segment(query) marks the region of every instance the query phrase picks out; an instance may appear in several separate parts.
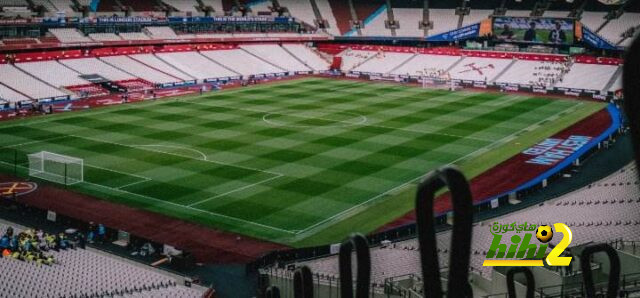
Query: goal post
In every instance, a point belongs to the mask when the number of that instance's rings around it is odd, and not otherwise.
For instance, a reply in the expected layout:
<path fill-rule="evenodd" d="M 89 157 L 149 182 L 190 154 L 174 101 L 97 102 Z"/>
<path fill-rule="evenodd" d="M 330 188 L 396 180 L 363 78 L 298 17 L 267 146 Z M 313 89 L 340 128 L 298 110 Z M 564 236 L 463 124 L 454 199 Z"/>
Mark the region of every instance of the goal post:
<path fill-rule="evenodd" d="M 83 159 L 44 151 L 39 152 L 28 155 L 29 165 L 29 176 L 38 178 L 65 185 L 71 185 L 83 182 Z"/>

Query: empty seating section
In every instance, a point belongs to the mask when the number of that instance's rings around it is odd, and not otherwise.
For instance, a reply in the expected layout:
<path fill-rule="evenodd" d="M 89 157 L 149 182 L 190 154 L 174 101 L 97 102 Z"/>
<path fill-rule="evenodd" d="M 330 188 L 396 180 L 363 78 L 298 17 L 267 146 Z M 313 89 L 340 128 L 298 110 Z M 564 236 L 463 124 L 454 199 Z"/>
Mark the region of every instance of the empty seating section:
<path fill-rule="evenodd" d="M 198 4 L 196 0 L 164 0 L 163 2 L 178 10 L 178 11 L 189 12 L 194 12 L 196 11 L 196 7 Z"/>
<path fill-rule="evenodd" d="M 374 57 L 368 60 L 364 63 L 357 67 L 352 70 L 367 73 L 381 74 L 385 74 L 397 67 L 404 62 L 411 58 L 415 54 L 401 53 L 395 53 L 390 52 L 386 53 L 379 53 Z"/>
<path fill-rule="evenodd" d="M 83 33 L 76 29 L 72 28 L 54 28 L 49 30 L 60 42 L 65 43 L 89 42 L 92 42 L 92 40 L 84 35 Z"/>
<path fill-rule="evenodd" d="M 165 83 L 170 83 L 182 81 L 182 80 L 174 77 L 152 68 L 128 57 L 129 56 L 111 56 L 99 58 L 110 65 L 123 69 L 137 77 L 145 80 L 149 82 L 160 84 Z"/>
<path fill-rule="evenodd" d="M 328 0 L 316 0 L 316 3 L 323 19 L 327 21 L 328 25 L 327 32 L 333 35 L 341 35 L 336 19 L 331 8 L 331 6 Z"/>
<path fill-rule="evenodd" d="M 626 31 L 633 27 L 640 26 L 640 13 L 623 13 L 618 19 L 614 19 L 609 21 L 609 22 L 598 34 L 608 40 L 614 44 L 618 42 L 622 39 L 622 34 Z"/>
<path fill-rule="evenodd" d="M 118 41 L 123 39 L 119 36 L 113 33 L 92 33 L 88 36 L 92 39 L 96 41 Z"/>
<path fill-rule="evenodd" d="M 327 70 L 329 69 L 329 62 L 328 62 L 322 58 L 313 50 L 306 46 L 301 44 L 284 44 L 283 47 L 305 64 L 314 70 L 318 71 Z"/>
<path fill-rule="evenodd" d="M 404 37 L 404 36 L 417 37 L 424 37 L 424 30 L 419 28 L 419 24 L 423 19 L 423 9 L 399 8 L 394 8 L 393 11 L 395 20 L 399 21 L 400 27 L 396 29 L 396 35 Z"/>
<path fill-rule="evenodd" d="M 507 16 L 526 17 L 530 16 L 531 14 L 531 10 L 507 10 L 506 15 Z"/>
<path fill-rule="evenodd" d="M 607 65 L 589 64 L 575 63 L 564 77 L 562 82 L 557 84 L 556 87 L 575 88 L 589 90 L 596 90 L 598 91 L 603 90 L 618 68 L 618 66 Z"/>
<path fill-rule="evenodd" d="M 196 52 L 181 52 L 179 53 L 162 53 L 158 55 L 161 59 L 198 79 L 202 79 L 225 78 L 239 75 L 215 63 Z"/>
<path fill-rule="evenodd" d="M 185 80 L 191 80 L 195 79 L 195 78 L 179 70 L 163 61 L 153 54 L 138 54 L 134 55 L 130 55 L 129 57 L 152 68 L 156 69 L 167 74 L 180 79 Z"/>
<path fill-rule="evenodd" d="M 232 50 L 203 51 L 202 54 L 206 56 L 244 76 L 248 76 L 256 74 L 261 74 L 280 73 L 284 71 L 240 49 L 234 49 Z"/>
<path fill-rule="evenodd" d="M 311 70 L 300 62 L 279 46 L 270 44 L 268 45 L 242 45 L 241 48 L 257 56 L 274 65 L 287 71 L 309 71 Z"/>
<path fill-rule="evenodd" d="M 48 266 L 7 258 L 0 258 L 0 267 L 3 274 L 3 280 L 0 289 L 5 297 L 109 297 L 201 297 L 204 293 L 204 289 L 200 287 L 189 288 L 179 285 L 173 277 L 128 261 L 93 250 L 77 249 L 59 250 L 58 252 L 51 250 L 46 253 L 53 255 L 56 263 Z M 16 234 L 24 229 L 11 224 Z M 0 223 L 0 229 L 4 233 L 8 226 Z"/>
<path fill-rule="evenodd" d="M 0 83 L 1 83 L 15 90 L 18 90 L 27 96 L 33 99 L 49 98 L 68 95 L 59 90 L 36 79 L 12 65 L 5 64 L 0 66 Z"/>
<path fill-rule="evenodd" d="M 133 75 L 126 73 L 121 70 L 115 68 L 101 61 L 96 58 L 83 58 L 79 59 L 74 59 L 60 60 L 60 62 L 80 73 L 86 75 L 91 75 L 93 74 L 98 75 L 111 81 L 117 81 L 135 79 Z"/>
<path fill-rule="evenodd" d="M 119 33 L 119 35 L 122 39 L 127 40 L 147 40 L 151 39 L 149 36 L 141 32 L 128 32 L 126 33 Z"/>
<path fill-rule="evenodd" d="M 130 7 L 135 11 L 140 12 L 144 12 L 155 11 L 160 10 L 154 4 L 155 1 L 150 1 L 130 0 L 119 0 L 122 5 L 126 7 Z"/>
<path fill-rule="evenodd" d="M 622 90 L 622 75 L 618 75 L 616 79 L 608 91 L 615 92 L 621 90 Z"/>
<path fill-rule="evenodd" d="M 605 20 L 604 18 L 606 14 L 605 12 L 592 12 L 586 11 L 584 12 L 583 12 L 581 17 L 580 22 L 587 27 L 592 30 L 596 31 Z"/>
<path fill-rule="evenodd" d="M 364 28 L 361 30 L 363 35 L 368 36 L 391 36 L 391 30 L 385 27 L 385 21 L 387 20 L 387 16 L 386 9 L 384 9 L 376 15 L 370 16 L 365 20 L 364 24 Z M 367 16 L 360 16 L 359 14 L 359 18 L 363 19 Z M 402 20 L 400 20 L 400 21 L 402 25 Z"/>
<path fill-rule="evenodd" d="M 459 16 L 455 15 L 455 10 L 451 9 L 430 9 L 430 20 L 433 21 L 433 29 L 429 31 L 429 36 L 445 32 L 456 29 L 458 24 Z"/>
<path fill-rule="evenodd" d="M 152 39 L 177 39 L 179 38 L 174 31 L 174 30 L 169 27 L 145 27 L 145 31 L 150 35 Z"/>
<path fill-rule="evenodd" d="M 516 223 L 546 224 L 560 222 L 567 224 L 574 235 L 581 235 L 573 238 L 570 248 L 593 242 L 601 243 L 616 240 L 637 240 L 640 236 L 640 220 L 636 217 L 640 209 L 640 192 L 638 188 L 638 177 L 635 165 L 630 165 L 598 182 L 553 200 L 496 218 L 474 224 L 471 249 L 470 270 L 491 278 L 492 267 L 482 266 L 493 237 L 490 230 L 494 222 L 507 223 L 518 222 Z M 413 239 L 388 245 L 384 247 L 372 248 L 371 252 L 372 268 L 372 283 L 381 284 L 387 278 L 413 274 L 421 275 L 420 263 L 417 240 Z M 308 265 L 314 273 L 337 277 L 339 272 L 337 255 L 299 263 L 298 265 Z M 437 233 L 436 241 L 439 256 L 440 268 L 448 268 L 451 231 Z M 551 244 L 556 246 L 563 237 L 552 237 Z M 612 220 L 612 213 L 617 216 Z"/>
<path fill-rule="evenodd" d="M 271 12 L 270 8 L 272 5 L 272 1 L 268 0 L 261 0 L 263 1 L 257 0 L 259 1 L 248 1 L 247 6 L 248 4 L 251 9 L 253 14 L 256 15 L 260 13 Z"/>
<path fill-rule="evenodd" d="M 26 0 L 0 0 L 0 7 L 28 7 L 29 5 Z"/>
<path fill-rule="evenodd" d="M 391 74 L 398 75 L 419 76 L 438 77 L 438 74 L 443 72 L 450 68 L 455 62 L 461 59 L 459 56 L 449 56 L 425 55 L 421 54 L 415 56 L 409 61 L 397 69 L 393 70 Z"/>
<path fill-rule="evenodd" d="M 79 77 L 80 74 L 73 70 L 55 61 L 43 61 L 39 62 L 34 62 L 20 63 L 16 64 L 17 67 L 47 83 L 55 87 L 60 88 L 70 86 L 83 85 L 90 84 L 90 82 Z"/>
<path fill-rule="evenodd" d="M 73 13 L 73 9 L 72 6 L 73 4 L 71 0 L 48 0 L 58 9 L 55 11 L 63 11 L 69 13 Z M 77 1 L 81 4 L 86 1 Z M 88 4 L 84 5 L 87 6 Z"/>
<path fill-rule="evenodd" d="M 463 20 L 463 26 L 472 25 L 470 24 L 478 23 L 485 19 L 489 18 L 490 15 L 493 14 L 493 10 L 474 9 L 470 9 L 470 14 L 465 16 Z"/>
<path fill-rule="evenodd" d="M 480 58 L 474 57 L 465 58 L 449 71 L 452 79 L 482 81 L 490 82 L 513 61 L 509 59 Z"/>
<path fill-rule="evenodd" d="M 562 76 L 570 69 L 566 63 L 556 62 L 543 62 L 523 60 L 520 60 L 516 62 L 498 78 L 494 81 L 498 83 L 505 83 L 536 86 L 539 87 L 552 87 L 561 80 Z"/>
<path fill-rule="evenodd" d="M 27 101 L 31 99 L 27 97 L 26 96 L 11 89 L 0 83 L 0 103 L 7 102 L 11 103 L 12 102 Z"/>
<path fill-rule="evenodd" d="M 341 71 L 347 72 L 358 66 L 373 56 L 379 53 L 375 51 L 359 51 L 348 49 L 337 55 L 342 58 L 342 62 Z"/>
<path fill-rule="evenodd" d="M 290 0 L 278 0 L 281 7 L 286 7 L 291 15 L 305 23 L 310 25 L 315 26 L 315 15 L 312 7 L 310 1 Z"/>

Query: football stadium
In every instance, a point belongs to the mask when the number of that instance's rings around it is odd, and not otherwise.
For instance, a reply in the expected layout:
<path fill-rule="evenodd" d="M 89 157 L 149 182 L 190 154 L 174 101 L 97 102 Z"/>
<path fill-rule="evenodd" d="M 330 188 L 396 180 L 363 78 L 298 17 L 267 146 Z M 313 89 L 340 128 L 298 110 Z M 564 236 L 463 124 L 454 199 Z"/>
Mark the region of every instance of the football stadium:
<path fill-rule="evenodd" d="M 640 297 L 640 105 L 640 40 L 640 0 L 346 0 L 0 0 L 0 297 L 539 297 Z"/>

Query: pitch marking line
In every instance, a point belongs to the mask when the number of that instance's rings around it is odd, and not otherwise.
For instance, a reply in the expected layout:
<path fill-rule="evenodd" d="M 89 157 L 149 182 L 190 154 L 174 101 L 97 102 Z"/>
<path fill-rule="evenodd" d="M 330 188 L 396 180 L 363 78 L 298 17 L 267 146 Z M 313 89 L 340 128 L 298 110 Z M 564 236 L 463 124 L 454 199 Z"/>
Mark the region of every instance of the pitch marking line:
<path fill-rule="evenodd" d="M 423 178 L 427 174 L 421 175 L 393 188 L 371 198 L 357 205 L 351 207 L 343 211 L 310 226 L 296 233 L 296 239 L 298 239 L 311 230 L 328 222 L 334 222 L 334 219 L 339 218 L 348 218 L 352 212 L 358 208 L 390 193 L 407 186 L 412 183 Z M 495 142 L 480 148 L 447 164 L 448 165 L 452 165 L 462 160 L 498 145 L 502 144 L 512 137 L 524 132 L 528 131 L 530 127 L 538 126 L 539 124 L 564 113 L 568 111 L 576 109 L 584 103 L 581 102 L 577 104 L 537 122 L 531 125 L 506 136 Z"/>
<path fill-rule="evenodd" d="M 198 150 L 186 147 L 173 145 L 153 144 L 148 144 L 146 145 L 132 145 L 130 146 L 137 147 L 163 147 L 168 148 L 179 149 L 194 152 L 201 156 L 203 161 L 208 161 L 207 155 L 202 152 Z M 161 151 L 157 151 L 162 153 L 166 153 L 168 152 Z"/>
<path fill-rule="evenodd" d="M 266 183 L 273 180 L 283 177 L 285 175 L 279 175 L 277 176 L 271 177 L 258 182 L 240 187 L 232 190 L 203 200 L 187 205 L 189 207 L 193 207 L 193 206 L 208 202 L 217 198 L 219 198 L 228 195 L 232 193 L 238 192 L 255 186 Z"/>
<path fill-rule="evenodd" d="M 46 142 L 54 140 L 68 137 L 68 135 L 63 135 L 61 136 L 57 136 L 48 138 L 41 140 L 36 140 L 22 143 L 9 145 L 5 146 L 0 146 L 0 147 L 7 148 L 20 147 L 26 145 L 34 144 L 39 143 Z"/>

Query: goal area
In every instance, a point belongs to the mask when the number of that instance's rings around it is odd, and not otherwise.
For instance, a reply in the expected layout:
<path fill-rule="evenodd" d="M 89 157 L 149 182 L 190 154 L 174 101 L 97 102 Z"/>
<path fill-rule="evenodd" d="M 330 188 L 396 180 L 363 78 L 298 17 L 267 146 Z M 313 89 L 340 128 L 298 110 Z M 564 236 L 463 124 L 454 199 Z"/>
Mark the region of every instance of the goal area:
<path fill-rule="evenodd" d="M 83 159 L 44 151 L 39 152 L 28 155 L 29 165 L 29 176 L 30 176 L 64 185 L 71 185 L 83 182 Z"/>

